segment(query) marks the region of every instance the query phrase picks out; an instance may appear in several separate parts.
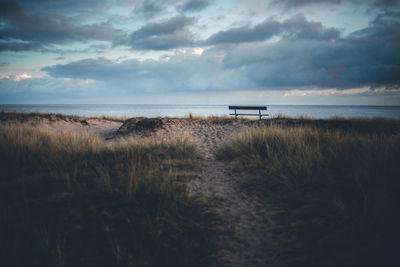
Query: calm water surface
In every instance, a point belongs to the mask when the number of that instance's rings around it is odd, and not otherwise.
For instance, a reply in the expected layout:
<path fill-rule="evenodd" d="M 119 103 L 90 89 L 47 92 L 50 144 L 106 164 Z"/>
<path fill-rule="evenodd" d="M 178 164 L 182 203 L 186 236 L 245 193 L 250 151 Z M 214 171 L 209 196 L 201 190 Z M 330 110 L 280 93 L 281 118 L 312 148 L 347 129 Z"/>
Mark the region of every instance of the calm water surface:
<path fill-rule="evenodd" d="M 131 117 L 135 116 L 154 117 L 181 117 L 186 116 L 191 113 L 195 115 L 202 115 L 206 116 L 215 115 L 229 115 L 228 105 L 171 105 L 167 104 L 163 105 L 137 104 L 37 104 L 31 105 L 19 104 L 2 104 L 0 109 L 8 111 L 26 112 L 57 113 L 73 115 L 92 116 L 108 115 L 111 116 L 127 116 Z M 345 117 L 383 117 L 400 119 L 400 106 L 332 106 L 310 105 L 267 105 L 269 110 L 267 112 L 272 118 L 280 114 L 293 117 L 302 116 L 317 118 L 327 118 L 336 116 Z"/>

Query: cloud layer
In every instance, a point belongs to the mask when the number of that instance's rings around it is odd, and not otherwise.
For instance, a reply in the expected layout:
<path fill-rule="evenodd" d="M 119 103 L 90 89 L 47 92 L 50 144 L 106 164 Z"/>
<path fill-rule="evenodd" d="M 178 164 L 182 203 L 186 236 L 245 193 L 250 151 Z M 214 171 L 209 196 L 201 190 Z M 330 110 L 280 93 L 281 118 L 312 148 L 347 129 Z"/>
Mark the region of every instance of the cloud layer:
<path fill-rule="evenodd" d="M 206 40 L 204 44 L 211 45 L 226 43 L 231 43 L 254 42 L 267 40 L 275 36 L 280 36 L 285 39 L 297 39 L 320 40 L 336 40 L 339 36 L 339 31 L 333 27 L 328 28 L 324 27 L 321 22 L 310 22 L 302 15 L 297 15 L 293 17 L 280 23 L 280 22 L 269 19 L 252 27 L 245 26 L 237 28 L 232 28 L 225 31 L 221 31 L 213 35 Z"/>
<path fill-rule="evenodd" d="M 54 77 L 62 77 L 99 80 L 121 85 L 136 84 L 130 87 L 137 91 L 149 90 L 154 91 L 167 89 L 171 91 L 192 90 L 236 90 L 248 88 L 266 88 L 283 89 L 287 87 L 306 86 L 324 88 L 330 87 L 342 89 L 367 86 L 376 87 L 398 88 L 400 84 L 400 26 L 398 22 L 375 21 L 370 27 L 354 32 L 346 37 L 341 37 L 337 29 L 324 27 L 321 23 L 307 21 L 304 16 L 295 16 L 282 22 L 269 20 L 251 27 L 236 28 L 214 34 L 204 42 L 210 45 L 218 45 L 207 50 L 200 56 L 192 54 L 188 48 L 186 54 L 179 53 L 166 60 L 149 61 L 129 60 L 118 63 L 105 59 L 90 59 L 43 68 L 47 73 Z M 160 32 L 169 37 L 183 28 L 188 22 L 193 23 L 187 17 L 172 18 L 164 24 L 152 24 L 135 32 L 131 36 L 132 40 L 146 40 L 159 37 Z M 274 36 L 280 36 L 279 42 L 261 42 Z M 165 46 L 170 47 L 169 42 L 161 42 Z M 149 45 L 146 47 L 162 48 Z"/>
<path fill-rule="evenodd" d="M 46 50 L 57 44 L 66 44 L 74 42 L 86 42 L 94 40 L 107 41 L 112 41 L 122 35 L 122 31 L 117 29 L 107 22 L 87 23 L 86 21 L 89 16 L 93 19 L 97 19 L 89 14 L 94 13 L 102 14 L 104 6 L 98 1 L 75 1 L 71 0 L 64 3 L 56 1 L 43 0 L 39 2 L 25 1 L 4 1 L 0 2 L 0 30 L 0 51 L 9 50 L 13 51 L 34 50 Z M 105 6 L 109 6 L 106 1 Z"/>
<path fill-rule="evenodd" d="M 193 42 L 192 37 L 190 33 L 186 27 L 194 23 L 194 19 L 182 16 L 177 16 L 164 21 L 159 22 L 155 23 L 150 23 L 131 33 L 127 39 L 123 42 L 118 44 L 125 44 L 129 45 L 132 49 L 145 50 L 163 50 L 185 46 L 190 46 Z"/>
<path fill-rule="evenodd" d="M 9 76 L 0 76 L 0 94 L 33 90 L 43 92 L 51 86 L 59 90 L 58 95 L 71 91 L 84 93 L 91 90 L 111 93 L 106 90 L 125 93 L 212 92 L 255 90 L 285 90 L 300 88 L 312 90 L 346 90 L 354 88 L 363 88 L 398 91 L 400 84 L 400 0 L 333 0 L 269 1 L 264 5 L 269 8 L 264 14 L 247 8 L 250 4 L 244 1 L 174 0 L 159 1 L 145 0 L 108 0 L 104 1 L 86 0 L 42 0 L 38 1 L 18 0 L 0 1 L 0 69 Z M 345 23 L 334 23 L 332 18 L 325 19 L 316 15 L 335 13 L 341 6 L 362 7 L 364 13 L 351 14 L 352 19 Z M 35 72 L 41 74 L 37 77 L 21 64 L 33 54 L 38 60 Z M 342 26 L 355 22 L 357 30 L 350 31 Z M 42 55 L 55 59 L 39 62 Z M 369 22 L 362 24 L 364 17 L 369 17 Z M 256 8 L 261 4 L 256 0 Z M 18 72 L 18 66 L 24 70 Z M 63 85 L 54 86 L 57 82 Z"/>
<path fill-rule="evenodd" d="M 336 5 L 348 3 L 359 5 L 366 5 L 382 7 L 387 7 L 396 6 L 400 1 L 398 0 L 298 0 L 294 1 L 290 0 L 274 0 L 271 2 L 275 5 L 283 5 L 287 8 L 294 8 L 302 6 L 317 5 L 325 4 L 332 5 Z"/>

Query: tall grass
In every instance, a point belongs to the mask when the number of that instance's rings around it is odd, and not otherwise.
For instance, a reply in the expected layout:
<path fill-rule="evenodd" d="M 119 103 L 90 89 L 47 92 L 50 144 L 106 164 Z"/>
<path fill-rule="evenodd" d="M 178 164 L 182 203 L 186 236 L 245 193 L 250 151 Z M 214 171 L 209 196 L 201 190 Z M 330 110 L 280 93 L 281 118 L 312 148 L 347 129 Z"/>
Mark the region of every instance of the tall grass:
<path fill-rule="evenodd" d="M 271 244 L 271 237 L 276 243 L 266 251 L 278 266 L 400 266 L 400 260 L 396 255 L 400 236 L 398 206 L 400 202 L 400 182 L 398 172 L 398 160 L 400 156 L 400 135 L 384 134 L 364 134 L 352 131 L 326 130 L 304 126 L 283 128 L 275 126 L 250 129 L 221 145 L 217 153 L 221 159 L 237 162 L 244 173 L 244 184 L 251 194 L 255 194 L 264 199 L 268 206 L 280 212 L 271 219 L 277 223 L 271 229 L 265 244 Z"/>
<path fill-rule="evenodd" d="M 131 117 L 125 116 L 114 116 L 106 115 L 102 115 L 100 116 L 96 116 L 90 117 L 88 118 L 99 119 L 113 121 L 118 122 L 122 122 L 122 123 L 130 118 Z"/>
<path fill-rule="evenodd" d="M 17 122 L 23 122 L 31 120 L 40 119 L 44 118 L 55 121 L 55 120 L 74 121 L 76 122 L 89 119 L 105 120 L 117 122 L 123 122 L 130 118 L 127 116 L 114 116 L 108 115 L 92 116 L 88 116 L 68 115 L 57 113 L 49 113 L 29 112 L 29 113 L 10 111 L 0 110 L 0 121 Z"/>
<path fill-rule="evenodd" d="M 197 266 L 206 264 L 210 257 L 211 241 L 209 226 L 213 218 L 205 204 L 199 200 L 188 197 L 183 181 L 189 178 L 201 163 L 196 144 L 191 141 L 188 136 L 179 136 L 168 140 L 140 139 L 106 143 L 94 136 L 77 136 L 66 133 L 50 133 L 29 126 L 0 125 L 0 265 L 5 266 Z"/>

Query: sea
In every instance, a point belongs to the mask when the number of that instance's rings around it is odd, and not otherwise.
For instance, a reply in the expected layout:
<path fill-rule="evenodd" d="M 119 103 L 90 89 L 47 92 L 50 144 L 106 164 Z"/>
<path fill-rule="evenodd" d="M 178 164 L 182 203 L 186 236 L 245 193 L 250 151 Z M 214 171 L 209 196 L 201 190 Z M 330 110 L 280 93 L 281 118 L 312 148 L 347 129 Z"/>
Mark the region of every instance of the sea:
<path fill-rule="evenodd" d="M 74 115 L 87 116 L 100 116 L 104 115 L 113 116 L 142 117 L 184 117 L 190 114 L 204 116 L 225 116 L 231 113 L 227 105 L 199 105 L 147 104 L 0 104 L 0 110 L 4 111 L 50 113 Z M 322 119 L 334 117 L 355 118 L 373 118 L 377 117 L 382 118 L 391 118 L 400 119 L 400 106 L 378 106 L 348 105 L 267 105 L 268 110 L 266 111 L 270 117 L 276 117 L 280 115 L 294 117 L 302 116 L 312 118 L 318 118 Z"/>

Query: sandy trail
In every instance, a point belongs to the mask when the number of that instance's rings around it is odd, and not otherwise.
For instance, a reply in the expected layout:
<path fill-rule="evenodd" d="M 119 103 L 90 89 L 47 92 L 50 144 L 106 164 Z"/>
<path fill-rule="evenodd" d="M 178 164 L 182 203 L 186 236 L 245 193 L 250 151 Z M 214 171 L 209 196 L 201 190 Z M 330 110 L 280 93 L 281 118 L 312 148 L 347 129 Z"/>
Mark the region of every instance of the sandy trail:
<path fill-rule="evenodd" d="M 204 170 L 200 179 L 192 180 L 189 186 L 194 194 L 198 194 L 208 197 L 213 197 L 217 198 L 215 209 L 220 214 L 223 219 L 223 224 L 217 227 L 223 233 L 220 237 L 217 244 L 220 249 L 217 254 L 218 261 L 211 266 L 265 266 L 265 262 L 263 246 L 260 241 L 260 237 L 266 235 L 265 207 L 256 199 L 241 192 L 239 183 L 241 177 L 233 172 L 231 167 L 222 162 L 209 160 Z"/>
<path fill-rule="evenodd" d="M 189 192 L 194 195 L 207 198 L 216 199 L 214 208 L 223 219 L 223 223 L 217 227 L 223 233 L 217 242 L 219 249 L 217 253 L 217 261 L 212 266 L 266 266 L 265 252 L 263 246 L 260 241 L 260 237 L 267 234 L 265 216 L 266 213 L 265 204 L 261 203 L 258 199 L 243 192 L 240 187 L 240 174 L 234 171 L 231 163 L 219 161 L 215 157 L 215 152 L 218 144 L 246 127 L 242 123 L 233 121 L 230 125 L 220 125 L 211 123 L 207 125 L 196 125 L 193 135 L 199 139 L 201 143 L 201 147 L 205 156 L 206 164 L 202 171 L 201 176 L 196 179 L 192 179 L 188 184 Z"/>

